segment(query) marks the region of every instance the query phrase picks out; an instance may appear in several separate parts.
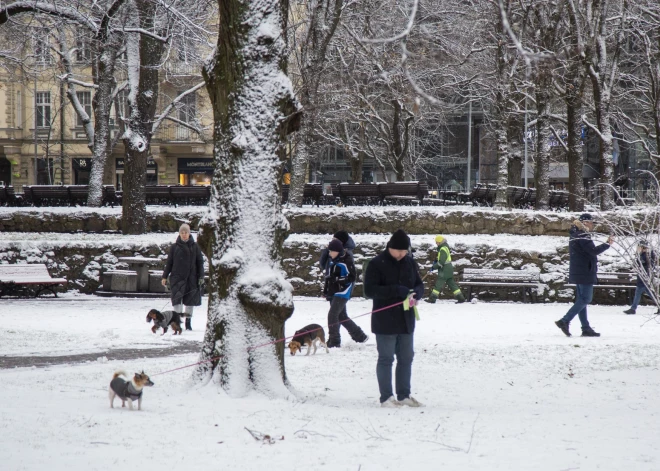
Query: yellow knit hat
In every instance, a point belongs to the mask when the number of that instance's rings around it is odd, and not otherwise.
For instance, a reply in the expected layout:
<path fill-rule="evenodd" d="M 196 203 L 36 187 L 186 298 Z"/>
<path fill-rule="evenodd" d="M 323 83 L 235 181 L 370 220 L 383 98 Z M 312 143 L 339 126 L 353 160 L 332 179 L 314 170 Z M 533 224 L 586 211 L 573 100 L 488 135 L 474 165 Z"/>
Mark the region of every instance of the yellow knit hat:
<path fill-rule="evenodd" d="M 443 244 L 441 243 L 445 242 L 445 238 L 442 236 L 441 235 L 437 235 L 435 238 L 435 242 L 438 244 Z"/>

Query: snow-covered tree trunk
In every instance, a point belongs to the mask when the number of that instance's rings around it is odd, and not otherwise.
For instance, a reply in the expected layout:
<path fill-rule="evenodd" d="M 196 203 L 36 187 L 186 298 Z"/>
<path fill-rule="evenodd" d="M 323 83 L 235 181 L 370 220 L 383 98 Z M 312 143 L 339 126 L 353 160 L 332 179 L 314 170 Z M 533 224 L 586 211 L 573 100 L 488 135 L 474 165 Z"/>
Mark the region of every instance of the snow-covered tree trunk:
<path fill-rule="evenodd" d="M 304 186 L 307 179 L 307 166 L 310 159 L 310 146 L 307 138 L 311 131 L 308 120 L 303 120 L 300 131 L 301 136 L 297 143 L 292 159 L 291 177 L 288 198 L 288 204 L 295 207 L 301 207 L 303 203 Z"/>
<path fill-rule="evenodd" d="M 145 193 L 147 162 L 150 151 L 150 144 L 159 91 L 159 71 L 164 48 L 164 43 L 150 35 L 135 33 L 128 33 L 126 43 L 129 90 L 128 97 L 129 115 L 123 140 L 126 153 L 123 183 L 122 218 L 122 233 L 127 234 L 142 234 L 146 232 L 146 197 Z M 149 32 L 154 28 L 155 4 L 149 0 L 135 0 L 135 11 L 137 16 L 134 20 L 141 29 Z"/>
<path fill-rule="evenodd" d="M 109 123 L 113 98 L 113 92 L 116 86 L 115 73 L 116 58 L 119 47 L 117 41 L 105 44 L 98 54 L 98 60 L 94 67 L 95 82 L 98 86 L 93 102 L 95 120 L 94 125 L 94 137 L 92 155 L 92 165 L 90 173 L 87 205 L 91 207 L 100 207 L 103 202 L 103 183 L 107 159 L 110 151 L 110 128 Z"/>
<path fill-rule="evenodd" d="M 498 41 L 496 51 L 496 74 L 497 80 L 494 91 L 493 118 L 492 120 L 496 147 L 497 169 L 497 188 L 494 207 L 504 209 L 507 205 L 506 187 L 508 182 L 509 158 L 509 152 L 507 134 L 507 128 L 509 104 L 508 103 L 510 83 L 508 74 L 511 60 L 508 49 L 509 43 L 502 20 L 498 19 L 496 26 L 496 37 Z M 498 18 L 500 18 L 499 4 L 496 8 Z"/>
<path fill-rule="evenodd" d="M 286 142 L 286 136 L 300 125 L 300 109 L 293 94 L 292 85 L 286 74 L 286 44 L 287 0 L 219 0 L 219 32 L 217 50 L 203 71 L 214 113 L 215 168 L 208 214 L 202 224 L 203 232 L 201 243 L 209 257 L 211 285 L 207 327 L 200 359 L 204 362 L 195 371 L 195 379 L 202 381 L 213 379 L 232 395 L 240 396 L 253 388 L 270 395 L 287 395 L 283 342 L 268 344 L 284 336 L 284 322 L 293 312 L 292 288 L 280 266 L 280 252 L 289 225 L 282 214 L 279 193 L 282 148 Z"/>
<path fill-rule="evenodd" d="M 550 112 L 550 95 L 551 73 L 546 66 L 540 65 L 537 73 L 536 90 L 535 99 L 536 97 L 537 121 L 536 125 L 537 133 L 535 178 L 536 184 L 536 198 L 535 209 L 540 210 L 545 210 L 549 208 L 549 174 L 550 152 L 550 135 L 551 135 L 549 118 Z"/>
<path fill-rule="evenodd" d="M 583 175 L 584 162 L 583 151 L 583 147 L 581 141 L 581 129 L 582 125 L 581 116 L 581 97 L 576 97 L 575 92 L 568 90 L 565 100 L 566 106 L 567 128 L 567 140 L 566 144 L 568 149 L 567 154 L 569 177 L 568 185 L 569 187 L 569 210 L 579 212 L 584 210 L 584 203 L 585 193 Z"/>

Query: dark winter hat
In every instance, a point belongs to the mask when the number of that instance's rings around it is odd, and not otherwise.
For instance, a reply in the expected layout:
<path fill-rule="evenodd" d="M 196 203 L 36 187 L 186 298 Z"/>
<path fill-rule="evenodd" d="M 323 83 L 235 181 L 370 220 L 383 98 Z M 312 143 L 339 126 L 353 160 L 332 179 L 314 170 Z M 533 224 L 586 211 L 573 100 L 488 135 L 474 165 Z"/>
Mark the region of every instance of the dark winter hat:
<path fill-rule="evenodd" d="M 592 221 L 593 219 L 592 215 L 588 213 L 583 213 L 579 218 L 580 221 Z"/>
<path fill-rule="evenodd" d="M 337 238 L 333 238 L 331 242 L 329 243 L 328 248 L 329 251 L 342 252 L 344 247 L 343 246 L 342 242 L 338 239 Z"/>
<path fill-rule="evenodd" d="M 337 232 L 332 236 L 335 238 L 341 241 L 344 245 L 348 242 L 349 238 L 349 236 L 348 232 L 347 232 L 343 230 Z"/>
<path fill-rule="evenodd" d="M 388 247 L 397 250 L 410 250 L 410 240 L 407 234 L 401 229 L 394 232 L 389 241 Z"/>

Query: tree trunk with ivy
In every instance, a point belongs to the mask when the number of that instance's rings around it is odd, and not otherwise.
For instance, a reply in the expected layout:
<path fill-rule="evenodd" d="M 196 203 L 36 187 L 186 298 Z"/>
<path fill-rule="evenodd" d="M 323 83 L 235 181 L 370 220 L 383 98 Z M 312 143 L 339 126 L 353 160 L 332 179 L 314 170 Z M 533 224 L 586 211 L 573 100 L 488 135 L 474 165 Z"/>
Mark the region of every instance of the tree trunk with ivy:
<path fill-rule="evenodd" d="M 214 172 L 209 210 L 201 225 L 200 243 L 210 260 L 210 285 L 208 319 L 199 365 L 193 377 L 200 381 L 214 380 L 233 396 L 241 396 L 254 389 L 272 396 L 287 395 L 284 362 L 284 343 L 275 341 L 284 337 L 284 324 L 293 312 L 292 286 L 286 281 L 280 262 L 282 245 L 289 226 L 282 213 L 279 195 L 281 161 L 287 135 L 299 127 L 301 113 L 286 72 L 287 61 L 285 36 L 288 0 L 264 0 L 256 3 L 246 0 L 219 0 L 219 31 L 216 51 L 203 72 L 214 114 Z"/>

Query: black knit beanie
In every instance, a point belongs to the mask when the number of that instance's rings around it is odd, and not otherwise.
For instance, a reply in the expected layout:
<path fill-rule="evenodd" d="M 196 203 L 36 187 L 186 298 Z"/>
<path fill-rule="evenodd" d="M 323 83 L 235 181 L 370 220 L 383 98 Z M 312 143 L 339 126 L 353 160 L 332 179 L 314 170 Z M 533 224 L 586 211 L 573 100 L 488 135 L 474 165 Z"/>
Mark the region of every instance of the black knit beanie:
<path fill-rule="evenodd" d="M 347 231 L 342 230 L 337 232 L 332 236 L 335 238 L 341 241 L 343 245 L 346 245 L 349 239 L 349 235 Z"/>
<path fill-rule="evenodd" d="M 406 233 L 401 229 L 399 229 L 392 235 L 388 244 L 388 247 L 397 250 L 410 250 L 410 240 Z"/>
<path fill-rule="evenodd" d="M 331 242 L 329 243 L 328 248 L 329 251 L 342 252 L 343 250 L 343 245 L 341 241 L 339 239 L 333 238 Z"/>

